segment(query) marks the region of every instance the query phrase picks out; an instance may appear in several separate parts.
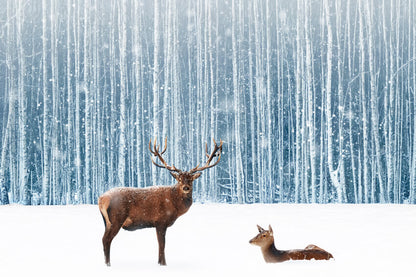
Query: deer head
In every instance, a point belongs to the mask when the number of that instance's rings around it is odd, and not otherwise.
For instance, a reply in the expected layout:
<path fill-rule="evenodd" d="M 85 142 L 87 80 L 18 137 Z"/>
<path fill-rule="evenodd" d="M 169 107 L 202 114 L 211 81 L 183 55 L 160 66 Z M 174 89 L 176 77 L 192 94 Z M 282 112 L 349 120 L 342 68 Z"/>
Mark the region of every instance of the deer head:
<path fill-rule="evenodd" d="M 251 244 L 256 245 L 262 247 L 268 246 L 274 243 L 273 231 L 270 225 L 269 226 L 269 230 L 266 230 L 261 227 L 262 226 L 257 225 L 257 227 L 259 232 L 260 233 L 248 242 Z"/>
<path fill-rule="evenodd" d="M 152 155 L 151 157 L 152 163 L 158 167 L 168 169 L 170 173 L 177 181 L 180 189 L 183 194 L 188 195 L 192 195 L 193 185 L 193 181 L 200 177 L 203 170 L 216 166 L 219 162 L 221 158 L 222 148 L 223 141 L 221 139 L 219 146 L 213 138 L 214 147 L 213 151 L 209 155 L 207 144 L 205 144 L 205 148 L 206 156 L 208 159 L 203 167 L 198 165 L 194 168 L 188 171 L 183 171 L 177 168 L 173 165 L 171 166 L 166 163 L 162 156 L 165 152 L 167 147 L 167 136 L 165 139 L 165 145 L 163 150 L 159 153 L 159 147 L 156 143 L 156 138 L 154 142 L 153 149 L 152 151 L 152 143 L 150 139 L 149 144 L 149 149 Z M 152 156 L 157 157 L 162 164 L 158 164 L 153 160 Z M 214 157 L 218 157 L 215 163 L 211 164 Z"/>

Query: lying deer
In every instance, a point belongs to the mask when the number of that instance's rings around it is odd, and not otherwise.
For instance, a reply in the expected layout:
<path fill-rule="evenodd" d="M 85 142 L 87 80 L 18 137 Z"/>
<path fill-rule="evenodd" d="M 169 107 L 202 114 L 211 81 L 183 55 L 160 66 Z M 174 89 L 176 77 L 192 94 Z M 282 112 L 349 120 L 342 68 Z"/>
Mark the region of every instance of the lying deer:
<path fill-rule="evenodd" d="M 277 250 L 274 244 L 273 230 L 269 224 L 269 230 L 264 229 L 257 224 L 258 231 L 259 229 L 259 234 L 249 241 L 249 243 L 255 245 L 260 246 L 264 259 L 268 263 L 274 263 L 283 262 L 289 260 L 309 260 L 313 259 L 318 260 L 328 260 L 333 258 L 332 254 L 319 247 L 315 245 L 309 245 L 304 249 L 282 250 Z"/>
<path fill-rule="evenodd" d="M 168 165 L 162 157 L 162 155 L 166 150 L 167 137 L 163 151 L 159 153 L 159 146 L 156 146 L 156 139 L 152 152 L 151 141 L 149 143 L 149 149 L 152 155 L 158 158 L 162 164 L 156 163 L 151 156 L 152 164 L 158 167 L 167 169 L 173 177 L 177 180 L 177 184 L 170 186 L 143 188 L 115 188 L 108 191 L 99 197 L 98 202 L 99 209 L 104 220 L 105 228 L 105 232 L 102 239 L 105 257 L 105 263 L 110 267 L 110 246 L 113 239 L 117 234 L 121 228 L 130 231 L 144 228 L 155 227 L 159 246 L 159 256 L 158 263 L 161 265 L 166 265 L 165 255 L 164 251 L 165 245 L 165 236 L 167 228 L 173 225 L 177 218 L 187 212 L 192 204 L 192 199 L 193 181 L 200 177 L 202 171 L 215 166 L 220 162 L 223 141 L 220 141 L 219 147 L 214 140 L 214 149 L 210 155 L 206 153 L 208 159 L 205 165 L 200 167 L 199 165 L 188 171 L 182 171 L 173 166 Z M 211 165 L 211 161 L 218 155 L 217 161 Z M 207 144 L 205 149 L 207 153 Z"/>

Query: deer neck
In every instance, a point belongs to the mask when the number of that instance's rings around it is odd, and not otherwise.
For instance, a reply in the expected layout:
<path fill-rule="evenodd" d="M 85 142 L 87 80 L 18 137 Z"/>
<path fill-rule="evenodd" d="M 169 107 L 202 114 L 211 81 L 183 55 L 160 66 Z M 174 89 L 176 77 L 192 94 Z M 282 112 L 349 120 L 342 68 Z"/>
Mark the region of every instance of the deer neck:
<path fill-rule="evenodd" d="M 172 187 L 172 198 L 176 205 L 175 205 L 180 213 L 181 214 L 186 213 L 187 211 L 191 206 L 193 202 L 192 197 L 192 193 L 190 193 L 186 195 L 182 194 L 178 184 L 177 184 Z"/>
<path fill-rule="evenodd" d="M 272 263 L 281 262 L 285 261 L 289 259 L 287 256 L 287 251 L 284 251 L 276 249 L 276 248 L 273 241 L 270 245 L 268 245 L 261 247 L 261 249 L 264 259 L 267 263 Z"/>

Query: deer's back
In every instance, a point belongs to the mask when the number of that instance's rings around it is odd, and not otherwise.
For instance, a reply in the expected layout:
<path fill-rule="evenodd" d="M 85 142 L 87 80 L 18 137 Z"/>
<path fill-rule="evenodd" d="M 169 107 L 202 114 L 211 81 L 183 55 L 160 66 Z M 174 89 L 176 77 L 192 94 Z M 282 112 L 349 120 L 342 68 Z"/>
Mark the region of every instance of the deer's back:
<path fill-rule="evenodd" d="M 311 259 L 320 260 L 328 260 L 333 257 L 330 253 L 322 249 L 318 249 L 312 248 L 310 249 L 296 249 L 287 251 L 287 256 L 288 254 L 289 259 L 296 260 L 313 260 Z"/>
<path fill-rule="evenodd" d="M 279 250 L 274 247 L 274 245 L 270 245 L 269 247 L 262 248 L 263 256 L 266 262 L 272 263 L 276 263 L 283 262 L 289 260 L 313 260 L 311 259 L 320 260 L 328 260 L 333 258 L 332 254 L 316 246 L 308 246 L 304 249 L 283 250 Z"/>
<path fill-rule="evenodd" d="M 122 227 L 127 230 L 133 230 L 161 225 L 171 226 L 177 218 L 177 209 L 174 204 L 174 200 L 172 197 L 172 187 L 151 187 L 149 188 L 117 188 L 110 190 L 101 196 L 100 198 L 108 197 L 110 202 L 108 210 L 110 221 L 119 220 L 122 222 Z"/>

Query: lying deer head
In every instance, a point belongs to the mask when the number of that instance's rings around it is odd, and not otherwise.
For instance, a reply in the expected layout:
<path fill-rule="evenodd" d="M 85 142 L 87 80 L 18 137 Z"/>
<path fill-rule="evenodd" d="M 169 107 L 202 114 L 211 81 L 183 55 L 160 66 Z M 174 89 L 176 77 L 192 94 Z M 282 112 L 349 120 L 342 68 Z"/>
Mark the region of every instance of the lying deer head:
<path fill-rule="evenodd" d="M 257 246 L 263 247 L 267 247 L 273 244 L 274 243 L 274 239 L 272 227 L 269 224 L 269 230 L 266 230 L 261 227 L 262 226 L 257 225 L 257 226 L 259 233 L 253 238 L 249 241 L 249 243 Z"/>

